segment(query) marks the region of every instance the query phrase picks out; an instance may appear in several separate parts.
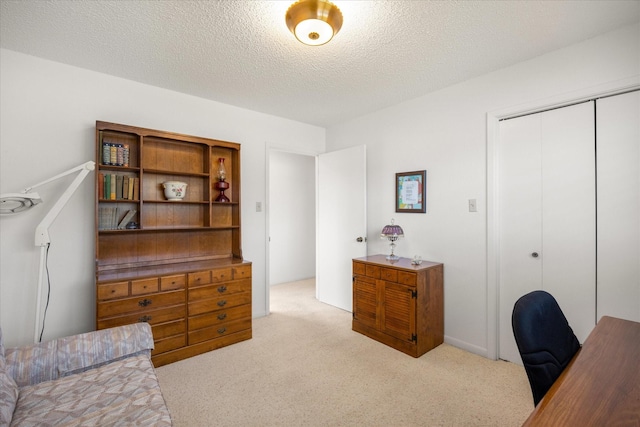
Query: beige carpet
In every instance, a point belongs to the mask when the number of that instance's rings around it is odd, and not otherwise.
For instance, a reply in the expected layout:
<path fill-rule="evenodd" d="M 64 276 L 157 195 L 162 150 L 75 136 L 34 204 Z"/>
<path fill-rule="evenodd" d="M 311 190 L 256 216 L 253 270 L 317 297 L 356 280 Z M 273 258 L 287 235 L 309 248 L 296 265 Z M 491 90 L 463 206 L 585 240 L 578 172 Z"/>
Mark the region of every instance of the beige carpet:
<path fill-rule="evenodd" d="M 520 426 L 533 409 L 532 397 L 523 368 L 508 362 L 490 360 L 444 344 L 416 359 L 350 330 L 352 314 L 316 301 L 313 279 L 271 287 L 271 315 L 253 320 L 253 339 L 159 368 L 157 372 L 163 392 L 176 426 Z"/>

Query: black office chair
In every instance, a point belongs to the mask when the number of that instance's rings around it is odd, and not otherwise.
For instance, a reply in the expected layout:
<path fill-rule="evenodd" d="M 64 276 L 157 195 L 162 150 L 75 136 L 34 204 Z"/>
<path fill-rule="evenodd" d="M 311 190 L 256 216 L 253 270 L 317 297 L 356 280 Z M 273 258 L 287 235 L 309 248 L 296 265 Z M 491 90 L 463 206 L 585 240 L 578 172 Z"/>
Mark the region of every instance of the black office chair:
<path fill-rule="evenodd" d="M 545 291 L 538 290 L 524 295 L 515 303 L 512 315 L 512 326 L 515 338 L 533 394 L 534 404 L 536 406 L 569 363 L 580 347 L 579 342 L 554 297 Z"/>

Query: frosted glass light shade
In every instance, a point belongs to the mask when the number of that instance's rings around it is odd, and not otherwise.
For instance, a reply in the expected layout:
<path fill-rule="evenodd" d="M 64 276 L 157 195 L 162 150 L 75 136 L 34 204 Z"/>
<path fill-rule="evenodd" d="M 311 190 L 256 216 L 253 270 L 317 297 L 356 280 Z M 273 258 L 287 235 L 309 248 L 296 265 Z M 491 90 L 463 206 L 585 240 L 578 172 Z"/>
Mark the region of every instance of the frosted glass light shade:
<path fill-rule="evenodd" d="M 305 44 L 315 46 L 324 44 L 331 40 L 335 34 L 337 34 L 341 27 L 343 22 L 342 14 L 337 6 L 326 0 L 300 0 L 289 7 L 285 17 L 288 28 L 296 37 L 301 42 Z"/>
<path fill-rule="evenodd" d="M 327 43 L 333 36 L 333 28 L 328 23 L 318 19 L 309 19 L 299 23 L 295 28 L 295 32 L 294 33 L 297 39 L 303 43 L 309 45 L 321 45 Z"/>

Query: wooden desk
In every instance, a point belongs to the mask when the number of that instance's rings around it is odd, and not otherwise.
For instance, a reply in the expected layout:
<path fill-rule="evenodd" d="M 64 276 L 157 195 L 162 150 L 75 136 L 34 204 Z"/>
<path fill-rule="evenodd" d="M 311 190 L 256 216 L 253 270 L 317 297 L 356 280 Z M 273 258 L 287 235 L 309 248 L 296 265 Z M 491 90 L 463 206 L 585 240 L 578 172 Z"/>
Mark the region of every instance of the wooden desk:
<path fill-rule="evenodd" d="M 528 426 L 640 426 L 640 323 L 604 316 L 591 333 L 576 356 L 543 398 L 524 424 Z"/>

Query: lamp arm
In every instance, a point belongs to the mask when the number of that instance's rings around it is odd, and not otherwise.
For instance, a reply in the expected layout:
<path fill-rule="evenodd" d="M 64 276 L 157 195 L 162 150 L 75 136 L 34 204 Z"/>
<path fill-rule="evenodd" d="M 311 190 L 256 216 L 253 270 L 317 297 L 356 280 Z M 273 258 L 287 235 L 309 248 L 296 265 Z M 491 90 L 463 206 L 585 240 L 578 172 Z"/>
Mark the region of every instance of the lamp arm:
<path fill-rule="evenodd" d="M 88 174 L 95 169 L 95 162 L 90 161 L 60 174 L 56 176 L 26 189 L 23 191 L 27 192 L 34 188 L 75 172 L 80 172 L 69 186 L 48 212 L 36 228 L 35 233 L 35 246 L 45 246 L 50 243 L 49 228 L 60 212 Z"/>
<path fill-rule="evenodd" d="M 68 175 L 78 171 L 86 170 L 90 171 L 95 169 L 95 162 L 91 161 L 82 164 L 59 174 L 46 180 L 33 185 L 22 190 L 22 193 L 27 193 L 31 191 L 31 190 L 35 188 L 56 180 L 60 178 Z"/>

